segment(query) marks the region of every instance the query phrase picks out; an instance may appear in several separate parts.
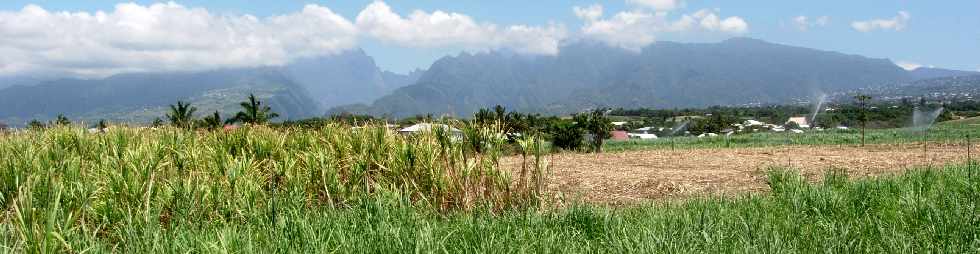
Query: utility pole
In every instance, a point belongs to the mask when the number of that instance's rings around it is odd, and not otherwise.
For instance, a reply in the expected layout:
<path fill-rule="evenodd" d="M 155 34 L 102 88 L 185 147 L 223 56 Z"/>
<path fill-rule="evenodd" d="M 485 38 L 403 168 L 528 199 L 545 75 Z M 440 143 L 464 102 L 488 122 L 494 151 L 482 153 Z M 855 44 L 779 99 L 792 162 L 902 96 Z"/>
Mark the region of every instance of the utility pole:
<path fill-rule="evenodd" d="M 866 95 L 862 94 L 857 94 L 854 98 L 859 101 L 860 106 L 862 110 L 862 113 L 860 118 L 861 122 L 861 146 L 864 147 L 865 145 L 865 140 L 866 124 L 868 119 L 867 112 L 867 101 L 871 100 L 871 96 Z"/>

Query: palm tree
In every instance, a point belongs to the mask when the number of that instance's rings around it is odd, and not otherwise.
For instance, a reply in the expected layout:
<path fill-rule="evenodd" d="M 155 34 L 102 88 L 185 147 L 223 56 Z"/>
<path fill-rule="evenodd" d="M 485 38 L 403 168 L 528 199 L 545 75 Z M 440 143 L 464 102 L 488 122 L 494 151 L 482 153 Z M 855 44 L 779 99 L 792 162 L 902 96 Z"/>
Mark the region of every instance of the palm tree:
<path fill-rule="evenodd" d="M 871 100 L 872 97 L 867 95 L 859 94 L 854 97 L 858 101 L 862 111 L 861 115 L 858 117 L 861 122 L 861 143 L 862 147 L 865 146 L 865 134 L 866 124 L 868 120 L 867 111 L 867 102 Z"/>
<path fill-rule="evenodd" d="M 35 130 L 40 130 L 46 128 L 45 124 L 40 121 L 36 120 L 38 119 L 33 119 L 27 124 L 28 128 L 28 129 Z"/>
<path fill-rule="evenodd" d="M 67 117 L 62 114 L 59 114 L 56 118 L 56 119 L 54 123 L 56 125 L 63 126 L 70 125 L 71 123 L 71 122 Z"/>
<path fill-rule="evenodd" d="M 204 126 L 205 126 L 209 129 L 213 130 L 221 128 L 223 124 L 220 115 L 218 111 L 215 111 L 212 115 L 204 118 L 203 120 Z"/>
<path fill-rule="evenodd" d="M 605 114 L 607 110 L 601 108 L 590 112 L 576 115 L 574 119 L 578 125 L 592 135 L 592 147 L 594 152 L 601 153 L 604 139 L 608 138 L 611 136 L 610 132 L 613 128 L 611 121 Z"/>
<path fill-rule="evenodd" d="M 197 108 L 190 105 L 190 103 L 185 103 L 179 100 L 176 105 L 170 104 L 170 112 L 166 116 L 172 125 L 183 128 L 187 128 L 191 127 L 193 115 L 196 112 Z"/>
<path fill-rule="evenodd" d="M 104 119 L 100 119 L 98 123 L 94 126 L 97 128 L 101 131 L 105 131 L 108 127 L 108 122 Z"/>
<path fill-rule="evenodd" d="M 237 113 L 233 120 L 236 121 L 248 124 L 265 124 L 271 119 L 280 116 L 276 113 L 268 106 L 263 106 L 261 102 L 252 94 L 250 94 L 247 101 L 239 103 L 243 110 Z"/>

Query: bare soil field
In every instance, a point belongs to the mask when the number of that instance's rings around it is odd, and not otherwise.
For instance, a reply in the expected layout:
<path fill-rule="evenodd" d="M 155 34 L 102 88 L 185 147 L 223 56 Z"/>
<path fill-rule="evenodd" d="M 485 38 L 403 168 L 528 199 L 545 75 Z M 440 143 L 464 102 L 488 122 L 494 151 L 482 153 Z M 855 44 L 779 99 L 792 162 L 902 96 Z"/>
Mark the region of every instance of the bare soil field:
<path fill-rule="evenodd" d="M 613 204 L 632 204 L 644 201 L 669 199 L 708 195 L 728 195 L 768 191 L 765 174 L 769 168 L 780 167 L 798 170 L 810 181 L 819 181 L 828 169 L 844 169 L 851 178 L 871 177 L 901 172 L 916 166 L 939 166 L 967 161 L 967 147 L 962 144 L 929 144 L 924 152 L 922 144 L 887 145 L 869 145 L 865 147 L 847 146 L 792 146 L 757 148 L 663 150 L 632 151 L 600 154 L 561 153 L 549 156 L 551 170 L 547 188 L 551 194 L 563 196 L 565 200 L 578 200 L 592 203 Z M 509 157 L 502 160 L 502 166 L 520 172 L 521 157 Z M 975 144 L 971 152 L 976 153 L 980 147 Z"/>

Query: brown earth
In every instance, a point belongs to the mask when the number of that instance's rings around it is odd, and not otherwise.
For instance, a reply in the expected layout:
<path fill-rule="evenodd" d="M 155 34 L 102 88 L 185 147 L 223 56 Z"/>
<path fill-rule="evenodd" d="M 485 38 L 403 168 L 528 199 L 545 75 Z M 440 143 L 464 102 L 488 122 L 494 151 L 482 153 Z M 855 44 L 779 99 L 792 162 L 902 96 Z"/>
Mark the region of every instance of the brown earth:
<path fill-rule="evenodd" d="M 549 193 L 562 196 L 564 200 L 578 200 L 593 203 L 616 204 L 630 204 L 645 201 L 708 195 L 728 195 L 768 191 L 766 180 L 766 171 L 773 167 L 789 168 L 800 171 L 808 180 L 818 181 L 828 169 L 843 169 L 853 178 L 870 177 L 901 172 L 912 167 L 936 166 L 967 161 L 967 146 L 960 144 L 929 144 L 924 152 L 922 144 L 904 144 L 900 145 L 870 145 L 866 147 L 846 146 L 791 146 L 759 148 L 660 150 L 633 151 L 598 154 L 586 154 L 566 153 L 549 155 L 550 171 L 547 186 Z M 521 157 L 507 157 L 502 162 L 502 166 L 519 172 L 521 163 Z M 980 146 L 975 145 L 972 151 L 977 151 Z"/>

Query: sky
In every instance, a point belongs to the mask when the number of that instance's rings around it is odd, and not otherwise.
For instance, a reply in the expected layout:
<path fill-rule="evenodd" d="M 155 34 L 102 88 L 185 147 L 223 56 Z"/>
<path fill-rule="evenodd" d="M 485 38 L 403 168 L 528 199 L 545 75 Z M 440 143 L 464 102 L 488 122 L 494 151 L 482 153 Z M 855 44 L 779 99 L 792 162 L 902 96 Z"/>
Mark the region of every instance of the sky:
<path fill-rule="evenodd" d="M 461 0 L 380 1 L 362 0 L 328 1 L 262 1 L 226 0 L 142 1 L 123 2 L 100 0 L 5 0 L 0 4 L 0 76 L 40 73 L 63 73 L 67 75 L 96 77 L 135 71 L 186 71 L 285 64 L 298 58 L 322 56 L 359 48 L 371 55 L 382 69 L 403 73 L 428 66 L 439 58 L 464 52 L 504 50 L 531 55 L 559 55 L 561 44 L 581 40 L 592 40 L 635 51 L 658 41 L 696 42 L 715 42 L 734 37 L 750 37 L 778 43 L 888 59 L 905 68 L 928 66 L 965 70 L 980 70 L 980 0 L 923 1 L 902 0 L 748 1 L 666 0 L 571 1 Z"/>

